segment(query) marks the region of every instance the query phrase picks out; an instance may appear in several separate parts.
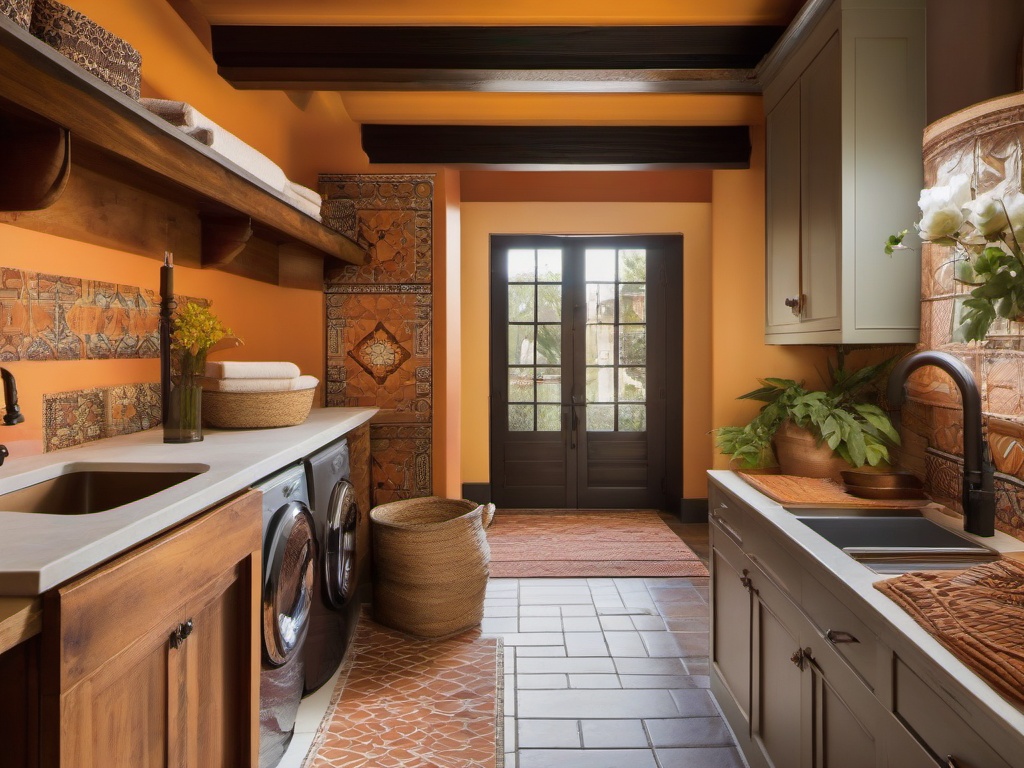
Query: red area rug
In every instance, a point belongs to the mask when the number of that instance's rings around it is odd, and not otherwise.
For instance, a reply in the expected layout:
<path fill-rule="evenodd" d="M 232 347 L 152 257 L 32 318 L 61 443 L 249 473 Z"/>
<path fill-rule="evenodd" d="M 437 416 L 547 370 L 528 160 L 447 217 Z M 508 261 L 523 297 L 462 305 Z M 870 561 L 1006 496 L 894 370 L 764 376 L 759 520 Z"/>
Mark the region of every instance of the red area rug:
<path fill-rule="evenodd" d="M 496 578 L 573 577 L 683 577 L 708 576 L 707 569 L 694 552 L 653 512 L 596 512 L 565 514 L 520 514 L 499 511 L 487 533 L 491 551 L 490 576 Z"/>
<path fill-rule="evenodd" d="M 378 625 L 363 615 L 337 684 L 333 700 L 303 764 L 303 768 L 501 768 L 504 762 L 502 708 L 503 654 L 500 638 L 481 637 L 478 628 L 444 640 L 421 640 Z"/>

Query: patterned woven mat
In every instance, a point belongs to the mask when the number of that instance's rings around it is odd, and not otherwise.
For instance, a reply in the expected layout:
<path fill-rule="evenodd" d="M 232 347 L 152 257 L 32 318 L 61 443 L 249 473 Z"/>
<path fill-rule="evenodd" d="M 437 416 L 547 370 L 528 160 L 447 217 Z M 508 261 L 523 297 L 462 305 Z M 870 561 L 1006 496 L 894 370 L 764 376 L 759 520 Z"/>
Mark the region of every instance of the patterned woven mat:
<path fill-rule="evenodd" d="M 649 577 L 708 576 L 708 571 L 694 552 L 653 512 L 596 512 L 573 514 L 516 514 L 499 510 L 487 534 L 491 552 L 490 575 L 495 578 L 573 577 Z"/>
<path fill-rule="evenodd" d="M 885 508 L 918 507 L 927 502 L 927 499 L 887 500 L 874 500 L 857 497 L 845 491 L 842 484 L 826 478 L 811 478 L 787 475 L 753 474 L 738 472 L 739 476 L 757 490 L 779 503 L 794 507 L 827 505 L 831 507 L 874 507 Z"/>
<path fill-rule="evenodd" d="M 893 600 L 942 644 L 1006 698 L 1017 704 L 1024 704 L 1024 564 L 1006 559 L 972 567 L 962 572 L 913 572 L 875 584 L 876 588 Z"/>
<path fill-rule="evenodd" d="M 302 766 L 307 768 L 503 768 L 503 650 L 500 638 L 482 637 L 477 628 L 443 640 L 421 640 L 378 625 L 363 614 L 337 684 L 331 704 Z"/>

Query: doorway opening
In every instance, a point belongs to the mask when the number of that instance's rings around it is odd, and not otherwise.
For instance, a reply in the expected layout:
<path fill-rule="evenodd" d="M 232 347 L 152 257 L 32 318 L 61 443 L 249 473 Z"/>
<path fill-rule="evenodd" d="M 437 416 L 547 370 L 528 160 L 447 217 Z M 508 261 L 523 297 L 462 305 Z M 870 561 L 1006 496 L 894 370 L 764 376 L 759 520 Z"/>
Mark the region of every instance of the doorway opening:
<path fill-rule="evenodd" d="M 493 235 L 491 241 L 490 473 L 492 497 L 499 506 L 518 508 L 675 508 L 681 495 L 682 289 L 682 237 L 677 235 L 587 236 Z"/>

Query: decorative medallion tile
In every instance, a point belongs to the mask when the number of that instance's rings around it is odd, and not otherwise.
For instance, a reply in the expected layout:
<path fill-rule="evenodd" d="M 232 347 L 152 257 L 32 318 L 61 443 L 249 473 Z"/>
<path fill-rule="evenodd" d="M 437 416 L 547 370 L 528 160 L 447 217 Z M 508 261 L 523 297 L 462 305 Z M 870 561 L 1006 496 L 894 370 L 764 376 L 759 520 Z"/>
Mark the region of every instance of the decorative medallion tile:
<path fill-rule="evenodd" d="M 391 376 L 396 373 L 411 356 L 411 352 L 402 345 L 383 323 L 378 322 L 372 331 L 356 343 L 347 354 L 379 385 L 384 385 Z"/>
<path fill-rule="evenodd" d="M 149 429 L 161 424 L 161 391 L 159 383 L 145 383 L 114 386 L 107 389 L 105 422 L 110 436 L 133 433 Z"/>
<path fill-rule="evenodd" d="M 941 454 L 934 450 L 929 450 L 927 457 L 927 463 L 926 484 L 934 498 L 958 510 L 960 509 L 963 469 L 962 461 L 948 455 Z"/>
<path fill-rule="evenodd" d="M 72 447 L 96 440 L 145 430 L 159 425 L 161 420 L 160 383 L 136 383 L 99 388 L 43 394 L 43 442 L 44 452 Z"/>
<path fill-rule="evenodd" d="M 996 525 L 997 529 L 1020 540 L 1024 540 L 1024 484 L 1019 479 L 997 475 L 995 482 L 996 508 Z"/>
<path fill-rule="evenodd" d="M 371 440 L 372 462 L 371 470 L 373 505 L 377 505 L 398 500 L 430 495 L 431 490 L 431 451 L 432 445 L 431 430 L 430 426 L 409 426 L 372 424 L 371 429 Z"/>

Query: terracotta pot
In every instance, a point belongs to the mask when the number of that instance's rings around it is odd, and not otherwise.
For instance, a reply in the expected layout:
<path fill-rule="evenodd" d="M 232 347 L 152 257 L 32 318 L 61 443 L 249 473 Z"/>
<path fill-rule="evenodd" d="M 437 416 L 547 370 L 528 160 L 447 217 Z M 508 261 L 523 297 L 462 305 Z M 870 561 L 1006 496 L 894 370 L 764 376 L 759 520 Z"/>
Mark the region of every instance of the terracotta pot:
<path fill-rule="evenodd" d="M 850 464 L 837 454 L 823 442 L 819 445 L 816 435 L 808 429 L 802 428 L 787 420 L 777 430 L 773 439 L 776 456 L 782 474 L 818 478 L 828 478 L 842 483 L 841 471 L 853 468 Z"/>

